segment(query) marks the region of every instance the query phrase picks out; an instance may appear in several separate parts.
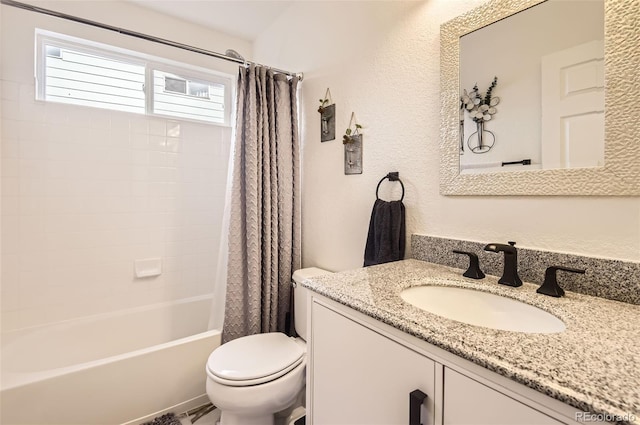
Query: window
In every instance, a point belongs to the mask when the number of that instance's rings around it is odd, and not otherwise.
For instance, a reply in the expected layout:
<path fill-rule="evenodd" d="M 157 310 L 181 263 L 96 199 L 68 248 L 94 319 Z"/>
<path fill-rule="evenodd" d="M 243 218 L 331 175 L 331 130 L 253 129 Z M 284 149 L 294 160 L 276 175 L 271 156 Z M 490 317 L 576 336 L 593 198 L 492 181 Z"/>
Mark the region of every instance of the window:
<path fill-rule="evenodd" d="M 38 98 L 42 100 L 144 114 L 152 114 L 229 125 L 229 119 L 231 78 L 157 58 L 150 59 L 144 55 L 105 46 L 76 39 L 69 41 L 69 37 L 61 36 L 56 37 L 49 33 L 39 36 L 38 73 Z"/>
<path fill-rule="evenodd" d="M 223 122 L 225 113 L 224 103 L 225 91 L 224 84 L 190 79 L 178 75 L 157 70 L 153 70 L 154 89 L 153 104 L 153 110 L 159 114 L 216 122 Z"/>

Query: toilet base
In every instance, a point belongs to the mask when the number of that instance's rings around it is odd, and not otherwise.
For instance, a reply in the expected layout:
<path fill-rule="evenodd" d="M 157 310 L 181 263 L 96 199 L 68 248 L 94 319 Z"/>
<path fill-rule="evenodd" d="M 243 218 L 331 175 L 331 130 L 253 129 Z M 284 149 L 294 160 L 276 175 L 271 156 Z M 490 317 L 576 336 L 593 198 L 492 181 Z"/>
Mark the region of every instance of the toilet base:
<path fill-rule="evenodd" d="M 217 425 L 290 425 L 292 417 L 299 417 L 304 416 L 304 409 L 303 405 L 296 403 L 296 404 L 282 411 L 275 414 L 250 417 L 245 416 L 245 414 L 237 414 L 233 412 L 222 412 L 220 419 L 217 423 Z M 304 396 L 304 390 L 300 393 Z"/>
<path fill-rule="evenodd" d="M 221 415 L 219 425 L 275 425 L 275 419 L 273 414 L 249 417 L 245 415 L 241 414 L 236 414 L 233 412 L 225 412 L 223 411 Z"/>

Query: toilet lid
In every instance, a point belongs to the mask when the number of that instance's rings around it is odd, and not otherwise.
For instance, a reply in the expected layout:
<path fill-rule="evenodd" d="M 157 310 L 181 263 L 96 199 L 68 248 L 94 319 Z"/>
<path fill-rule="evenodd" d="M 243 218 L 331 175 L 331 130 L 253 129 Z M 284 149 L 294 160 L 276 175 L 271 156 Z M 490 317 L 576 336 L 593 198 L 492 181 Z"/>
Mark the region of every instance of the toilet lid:
<path fill-rule="evenodd" d="M 207 362 L 207 369 L 215 380 L 230 385 L 254 385 L 272 380 L 286 373 L 302 362 L 305 352 L 304 348 L 293 339 L 282 333 L 266 333 L 242 337 L 224 344 L 212 352 Z"/>

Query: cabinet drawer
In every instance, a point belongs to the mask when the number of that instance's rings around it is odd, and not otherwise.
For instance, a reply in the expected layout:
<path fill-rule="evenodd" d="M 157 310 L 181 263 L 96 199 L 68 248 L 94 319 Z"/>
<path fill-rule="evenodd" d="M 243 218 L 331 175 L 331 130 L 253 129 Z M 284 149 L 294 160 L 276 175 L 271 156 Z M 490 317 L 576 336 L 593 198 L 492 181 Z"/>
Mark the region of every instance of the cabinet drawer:
<path fill-rule="evenodd" d="M 313 302 L 312 310 L 311 347 L 311 373 L 312 425 L 405 425 L 409 423 L 409 394 L 417 388 L 428 395 L 421 408 L 422 425 L 433 425 L 434 419 L 435 362 L 337 312 Z"/>
<path fill-rule="evenodd" d="M 530 407 L 449 368 L 445 368 L 444 377 L 444 398 L 443 421 L 445 425 L 548 425 L 558 425 L 562 423 Z"/>

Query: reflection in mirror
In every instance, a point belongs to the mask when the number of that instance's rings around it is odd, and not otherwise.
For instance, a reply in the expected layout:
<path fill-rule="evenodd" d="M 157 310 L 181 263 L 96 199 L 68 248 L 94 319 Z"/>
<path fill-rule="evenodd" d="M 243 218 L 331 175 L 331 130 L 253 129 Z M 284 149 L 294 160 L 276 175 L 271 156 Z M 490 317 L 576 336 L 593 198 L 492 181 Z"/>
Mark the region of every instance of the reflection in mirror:
<path fill-rule="evenodd" d="M 462 174 L 540 169 L 603 167 L 604 160 L 604 0 L 549 0 L 460 37 L 460 170 Z"/>
<path fill-rule="evenodd" d="M 489 0 L 476 8 L 441 25 L 440 37 L 441 49 L 441 98 L 442 102 L 440 152 L 440 193 L 444 195 L 521 196 L 640 196 L 640 140 L 637 136 L 640 132 L 640 122 L 637 118 L 637 109 L 629 100 L 630 93 L 635 93 L 638 89 L 637 75 L 640 68 L 640 52 L 637 41 L 640 37 L 640 9 L 628 7 L 628 3 L 616 0 L 604 0 L 605 41 L 604 46 L 605 121 L 604 166 L 532 169 L 509 172 L 485 172 L 474 174 L 460 173 L 460 109 L 462 88 L 460 84 L 460 38 L 543 2 L 545 0 Z M 500 98 L 497 112 L 486 128 L 491 131 L 507 110 L 505 97 L 501 91 L 507 90 L 511 82 L 492 71 L 487 80 L 478 82 L 485 91 L 495 75 L 499 78 L 493 94 Z M 502 143 L 509 143 L 498 133 L 495 147 Z M 542 23 L 537 38 L 546 31 L 546 23 Z M 513 127 L 522 126 L 517 123 L 509 123 Z M 486 46 L 486 52 L 491 51 L 491 46 Z"/>

